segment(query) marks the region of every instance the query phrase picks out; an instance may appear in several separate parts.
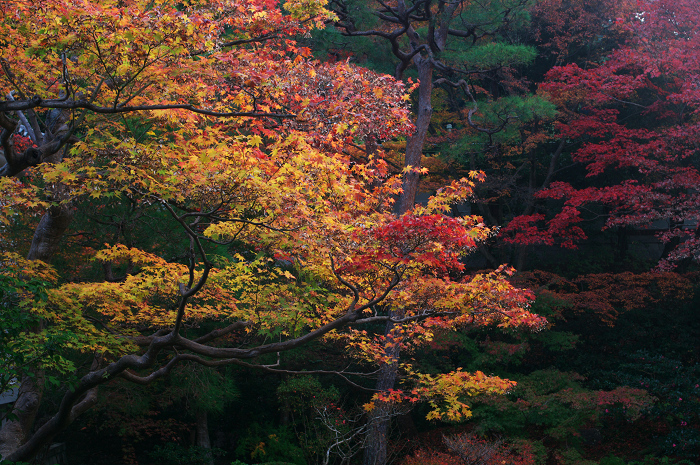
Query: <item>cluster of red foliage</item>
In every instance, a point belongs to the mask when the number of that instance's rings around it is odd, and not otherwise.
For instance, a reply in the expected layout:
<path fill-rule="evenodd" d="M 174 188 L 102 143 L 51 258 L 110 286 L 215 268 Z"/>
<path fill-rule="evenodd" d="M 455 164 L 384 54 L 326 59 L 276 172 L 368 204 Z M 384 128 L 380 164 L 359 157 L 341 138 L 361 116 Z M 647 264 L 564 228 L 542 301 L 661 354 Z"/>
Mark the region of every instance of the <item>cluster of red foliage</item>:
<path fill-rule="evenodd" d="M 28 148 L 37 146 L 33 143 L 30 138 L 23 136 L 19 134 L 15 134 L 12 139 L 14 147 L 17 151 L 22 152 Z"/>
<path fill-rule="evenodd" d="M 575 63 L 553 68 L 540 88 L 560 109 L 560 118 L 557 126 L 560 137 L 581 142 L 580 148 L 572 154 L 573 161 L 583 167 L 589 180 L 582 186 L 556 181 L 536 194 L 537 198 L 562 200 L 564 204 L 560 212 L 546 222 L 543 214 L 516 218 L 505 230 L 511 243 L 573 246 L 586 237 L 579 226 L 584 212 L 591 205 L 600 205 L 608 215 L 605 227 L 659 228 L 661 223 L 669 225 L 658 237 L 678 246 L 665 259 L 660 269 L 671 269 L 674 263 L 687 258 L 697 258 L 700 251 L 700 231 L 696 228 L 700 218 L 700 195 L 697 190 L 700 180 L 696 159 L 700 132 L 697 116 L 700 111 L 700 63 L 698 59 L 700 16 L 696 2 L 691 0 L 640 2 L 615 20 L 614 27 L 623 30 L 626 40 L 603 60 L 583 66 Z"/>
<path fill-rule="evenodd" d="M 566 279 L 553 273 L 537 270 L 519 274 L 515 279 L 519 285 L 526 285 L 537 291 L 538 295 L 554 303 L 560 313 L 594 313 L 603 324 L 613 326 L 622 312 L 638 309 L 652 304 L 669 303 L 687 300 L 692 297 L 695 279 L 694 275 L 683 275 L 672 272 L 654 273 L 650 272 L 637 274 L 628 272 L 622 273 L 604 273 L 583 275 L 571 280 Z"/>

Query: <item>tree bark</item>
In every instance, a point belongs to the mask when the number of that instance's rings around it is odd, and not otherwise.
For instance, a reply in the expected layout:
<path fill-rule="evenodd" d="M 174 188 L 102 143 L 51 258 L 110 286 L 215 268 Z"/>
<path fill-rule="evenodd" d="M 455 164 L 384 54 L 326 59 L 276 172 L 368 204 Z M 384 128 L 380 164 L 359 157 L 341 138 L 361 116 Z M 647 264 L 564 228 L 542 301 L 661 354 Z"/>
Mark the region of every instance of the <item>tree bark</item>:
<path fill-rule="evenodd" d="M 196 412 L 196 446 L 207 450 L 208 455 L 207 460 L 208 465 L 214 465 L 213 456 L 211 452 L 211 446 L 208 425 L 208 418 L 207 411 L 202 408 L 198 408 Z"/>
<path fill-rule="evenodd" d="M 418 91 L 418 107 L 415 132 L 407 141 L 404 167 L 412 169 L 404 175 L 403 184 L 403 191 L 399 198 L 397 212 L 399 216 L 405 214 L 413 208 L 420 178 L 419 172 L 423 148 L 432 115 L 431 97 L 433 88 L 433 65 L 429 59 L 417 55 L 413 60 L 417 68 L 420 81 Z M 363 465 L 385 465 L 387 458 L 387 447 L 392 405 L 386 402 L 377 402 L 376 406 L 368 415 L 368 427 L 363 459 Z M 398 341 L 387 339 L 391 346 L 385 348 L 385 353 L 389 358 L 391 362 L 381 366 L 376 388 L 378 392 L 385 392 L 394 387 L 398 372 L 398 360 L 400 352 Z M 394 324 L 388 321 L 384 336 L 390 337 Z"/>
<path fill-rule="evenodd" d="M 8 421 L 0 430 L 0 456 L 5 457 L 13 452 L 26 441 L 31 432 L 43 395 L 44 374 L 42 370 L 32 370 L 32 376 L 22 376 L 18 397 L 12 410 L 17 419 Z M 72 207 L 66 205 L 52 207 L 45 213 L 35 231 L 28 255 L 28 259 L 48 262 L 55 252 L 74 215 Z"/>
<path fill-rule="evenodd" d="M 413 58 L 413 62 L 417 69 L 419 81 L 417 111 L 415 130 L 407 142 L 404 167 L 410 169 L 404 176 L 402 187 L 403 191 L 399 198 L 397 214 L 401 216 L 413 208 L 420 180 L 419 172 L 423 150 L 432 115 L 432 109 L 431 100 L 433 88 L 433 78 L 434 66 L 429 57 L 424 57 L 419 54 Z M 385 465 L 387 460 L 387 448 L 392 409 L 392 404 L 387 402 L 377 402 L 376 406 L 368 415 L 368 426 L 363 458 L 363 465 Z M 380 371 L 376 386 L 377 392 L 385 392 L 394 387 L 398 373 L 398 361 L 400 353 L 400 346 L 397 341 L 387 339 L 387 343 L 393 343 L 390 347 L 385 346 L 385 354 L 389 357 L 390 363 L 386 363 L 380 367 Z M 390 337 L 394 324 L 389 321 L 385 331 L 385 336 Z"/>
<path fill-rule="evenodd" d="M 376 402 L 373 410 L 368 413 L 368 425 L 363 458 L 363 465 L 385 465 L 387 458 L 387 449 L 389 430 L 393 405 L 389 402 Z M 385 344 L 385 354 L 389 361 L 381 366 L 376 388 L 380 392 L 385 392 L 394 387 L 398 373 L 398 361 L 400 353 L 400 341 L 392 337 L 392 330 L 396 325 L 389 320 L 386 327 L 387 344 Z"/>
<path fill-rule="evenodd" d="M 415 131 L 407 142 L 404 166 L 412 170 L 405 174 L 403 181 L 403 191 L 398 204 L 398 214 L 402 215 L 413 208 L 420 178 L 418 171 L 421 166 L 422 153 L 432 114 L 431 97 L 433 89 L 433 75 L 434 67 L 429 58 L 424 58 L 418 55 L 414 58 L 414 63 L 418 71 L 419 82 L 418 95 L 418 105 Z"/>
<path fill-rule="evenodd" d="M 59 243 L 72 220 L 74 216 L 74 210 L 68 205 L 62 206 L 53 206 L 49 210 L 42 218 L 34 233 L 33 240 L 27 258 L 31 260 L 40 260 L 48 262 L 54 254 L 58 247 Z"/>
<path fill-rule="evenodd" d="M 15 420 L 8 421 L 0 431 L 0 457 L 6 457 L 22 445 L 26 440 L 32 427 L 40 404 L 42 399 L 44 378 L 43 380 L 43 372 L 38 371 L 32 376 L 25 375 L 21 380 L 18 396 L 13 408 L 13 413 L 17 416 Z"/>

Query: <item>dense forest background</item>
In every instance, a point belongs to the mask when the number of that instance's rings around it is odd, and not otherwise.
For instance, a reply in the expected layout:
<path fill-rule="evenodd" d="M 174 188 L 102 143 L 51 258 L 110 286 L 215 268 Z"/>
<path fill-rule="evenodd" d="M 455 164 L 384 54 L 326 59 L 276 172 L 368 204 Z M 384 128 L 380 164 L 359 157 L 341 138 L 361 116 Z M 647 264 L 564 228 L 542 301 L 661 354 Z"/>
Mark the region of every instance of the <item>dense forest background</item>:
<path fill-rule="evenodd" d="M 613 465 L 696 464 L 700 455 L 700 287 L 697 260 L 700 255 L 700 13 L 694 0 L 409 0 L 189 1 L 101 0 L 81 5 L 67 0 L 9 0 L 0 5 L 0 144 L 0 455 L 10 463 L 132 464 Z"/>

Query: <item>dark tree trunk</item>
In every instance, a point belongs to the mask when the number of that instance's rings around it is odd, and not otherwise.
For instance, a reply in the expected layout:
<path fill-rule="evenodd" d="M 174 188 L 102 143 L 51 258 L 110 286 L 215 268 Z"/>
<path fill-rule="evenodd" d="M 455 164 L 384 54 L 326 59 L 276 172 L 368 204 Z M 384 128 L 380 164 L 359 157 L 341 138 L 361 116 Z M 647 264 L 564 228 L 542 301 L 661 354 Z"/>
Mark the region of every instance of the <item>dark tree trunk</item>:
<path fill-rule="evenodd" d="M 431 98 L 433 89 L 433 75 L 434 67 L 429 58 L 416 55 L 412 60 L 417 69 L 419 81 L 418 94 L 417 114 L 414 133 L 407 142 L 404 166 L 413 168 L 410 172 L 406 173 L 402 185 L 403 191 L 398 201 L 398 215 L 403 215 L 413 208 L 419 184 L 420 176 L 418 172 L 421 166 L 421 158 L 426 137 L 432 116 Z M 393 407 L 390 403 L 378 402 L 374 409 L 368 415 L 368 428 L 363 457 L 363 465 L 385 465 L 387 458 L 387 446 L 390 422 Z M 385 392 L 394 387 L 398 372 L 399 344 L 393 344 L 385 349 L 385 353 L 392 362 L 381 366 L 376 388 L 380 392 Z M 390 337 L 393 323 L 388 322 L 385 335 Z M 393 342 L 388 339 L 388 343 Z"/>
<path fill-rule="evenodd" d="M 428 58 L 416 56 L 414 62 L 418 71 L 418 76 L 420 81 L 418 91 L 418 105 L 415 131 L 407 142 L 405 160 L 405 166 L 414 169 L 405 175 L 403 182 L 403 193 L 400 197 L 398 205 L 398 214 L 401 215 L 412 209 L 418 189 L 419 181 L 419 175 L 417 171 L 421 166 L 422 152 L 432 115 L 431 98 L 433 87 L 433 65 Z"/>
<path fill-rule="evenodd" d="M 375 402 L 375 408 L 368 415 L 367 437 L 364 450 L 363 465 L 385 465 L 387 458 L 387 448 L 389 429 L 393 407 L 390 402 Z M 400 353 L 400 341 L 392 337 L 392 330 L 395 325 L 391 321 L 387 323 L 385 334 L 387 338 L 385 348 L 385 354 L 390 362 L 382 364 L 376 386 L 377 391 L 384 392 L 394 387 L 398 372 L 398 361 Z"/>
<path fill-rule="evenodd" d="M 398 201 L 398 215 L 402 215 L 411 210 L 414 205 L 420 177 L 417 171 L 420 167 L 423 148 L 432 115 L 431 98 L 433 87 L 433 66 L 429 59 L 416 56 L 413 61 L 417 68 L 420 81 L 418 92 L 418 107 L 415 132 L 409 139 L 406 146 L 405 165 L 414 169 L 405 175 L 403 182 L 403 192 Z M 392 407 L 390 403 L 378 402 L 374 409 L 368 414 L 368 428 L 363 457 L 363 465 L 385 465 L 387 458 L 387 446 Z M 393 344 L 385 349 L 386 354 L 392 362 L 381 366 L 376 388 L 380 392 L 386 391 L 394 387 L 397 375 L 399 352 L 399 344 Z M 385 335 L 389 337 L 394 326 L 390 321 L 387 325 Z M 388 343 L 393 342 L 388 339 Z"/>
<path fill-rule="evenodd" d="M 43 380 L 43 372 L 36 372 L 34 377 L 25 375 L 21 380 L 18 397 L 15 403 L 13 412 L 17 418 L 11 421 L 8 421 L 0 431 L 0 457 L 6 457 L 22 445 L 26 440 L 31 430 L 40 404 L 42 399 L 44 378 Z"/>
<path fill-rule="evenodd" d="M 41 260 L 47 262 L 51 259 L 58 247 L 59 243 L 72 220 L 74 215 L 74 209 L 68 205 L 51 207 L 47 213 L 45 213 L 35 231 L 27 258 L 31 260 Z"/>
<path fill-rule="evenodd" d="M 32 377 L 26 375 L 22 377 L 18 397 L 14 405 L 13 413 L 17 418 L 7 422 L 0 430 L 0 455 L 6 457 L 24 443 L 30 435 L 43 395 L 43 370 L 32 370 Z M 28 256 L 29 260 L 39 260 L 48 262 L 56 251 L 60 241 L 74 216 L 74 212 L 71 206 L 56 206 L 50 208 L 48 212 L 43 216 L 35 232 Z"/>
<path fill-rule="evenodd" d="M 629 246 L 629 237 L 630 227 L 622 226 L 618 227 L 617 234 L 617 239 L 616 256 L 617 260 L 621 262 L 628 258 Z"/>
<path fill-rule="evenodd" d="M 208 416 L 206 410 L 199 408 L 196 413 L 196 446 L 207 450 L 208 455 L 207 462 L 210 465 L 214 465 L 213 457 L 211 450 L 211 446 L 208 425 Z"/>

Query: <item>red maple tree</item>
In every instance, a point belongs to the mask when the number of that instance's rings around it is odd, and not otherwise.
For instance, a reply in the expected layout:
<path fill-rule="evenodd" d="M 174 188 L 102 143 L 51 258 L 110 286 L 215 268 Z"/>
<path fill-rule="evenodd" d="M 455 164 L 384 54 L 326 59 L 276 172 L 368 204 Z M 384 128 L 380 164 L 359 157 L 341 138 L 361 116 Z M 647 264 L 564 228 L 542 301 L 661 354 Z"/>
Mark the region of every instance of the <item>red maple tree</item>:
<path fill-rule="evenodd" d="M 680 260 L 697 257 L 700 252 L 700 232 L 697 227 L 700 211 L 698 155 L 700 96 L 700 37 L 697 33 L 700 17 L 696 2 L 689 0 L 669 0 L 638 2 L 636 11 L 617 19 L 617 26 L 627 30 L 627 40 L 598 64 L 586 69 L 574 64 L 552 68 L 541 87 L 559 107 L 562 115 L 556 129 L 563 138 L 580 141 L 580 146 L 572 155 L 573 161 L 585 168 L 586 180 L 580 185 L 564 182 L 555 182 L 535 195 L 541 199 L 563 199 L 563 208 L 547 221 L 543 213 L 517 217 L 505 229 L 507 243 L 560 245 L 572 247 L 586 236 L 578 224 L 585 219 L 584 210 L 593 205 L 602 205 L 607 218 L 604 228 L 619 227 L 656 228 L 660 239 L 668 244 L 660 268 L 669 269 Z"/>

